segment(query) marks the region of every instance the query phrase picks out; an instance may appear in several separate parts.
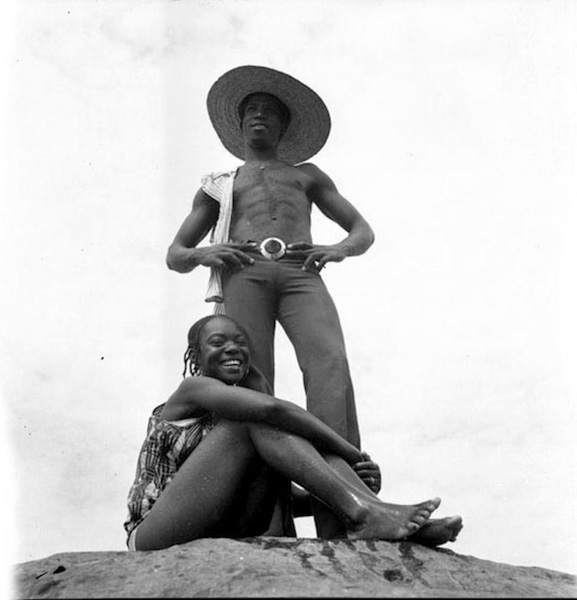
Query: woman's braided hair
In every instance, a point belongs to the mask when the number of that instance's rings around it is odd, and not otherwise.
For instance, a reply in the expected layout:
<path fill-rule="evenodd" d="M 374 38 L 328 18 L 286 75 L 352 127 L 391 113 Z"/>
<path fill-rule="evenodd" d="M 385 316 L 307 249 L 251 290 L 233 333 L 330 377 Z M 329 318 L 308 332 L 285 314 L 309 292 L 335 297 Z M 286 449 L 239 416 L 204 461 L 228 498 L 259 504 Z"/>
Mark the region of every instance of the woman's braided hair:
<path fill-rule="evenodd" d="M 198 376 L 202 375 L 198 362 L 200 347 L 200 339 L 201 333 L 205 325 L 210 321 L 216 318 L 225 318 L 231 320 L 243 333 L 247 338 L 245 330 L 229 317 L 223 314 L 211 314 L 200 319 L 193 324 L 188 332 L 188 346 L 184 355 L 184 369 L 182 374 L 183 378 L 189 374 L 192 376 Z"/>

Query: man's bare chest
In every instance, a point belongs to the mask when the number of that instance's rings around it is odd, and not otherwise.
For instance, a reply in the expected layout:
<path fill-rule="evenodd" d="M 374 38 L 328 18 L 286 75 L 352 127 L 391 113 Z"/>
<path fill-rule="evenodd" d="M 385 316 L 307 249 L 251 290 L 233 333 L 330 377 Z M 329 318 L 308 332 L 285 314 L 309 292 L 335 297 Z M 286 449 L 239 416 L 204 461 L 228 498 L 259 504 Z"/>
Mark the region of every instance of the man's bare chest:
<path fill-rule="evenodd" d="M 236 211 L 258 211 L 270 203 L 293 210 L 310 210 L 310 201 L 307 194 L 308 188 L 307 178 L 302 176 L 294 167 L 280 168 L 270 168 L 265 166 L 251 165 L 250 167 L 244 166 L 239 169 L 235 178 L 233 190 L 234 207 Z"/>
<path fill-rule="evenodd" d="M 265 189 L 277 192 L 295 191 L 304 193 L 306 196 L 310 182 L 307 177 L 294 167 L 286 165 L 279 166 L 262 163 L 257 163 L 246 164 L 239 168 L 235 177 L 234 184 L 234 193 L 239 196 L 243 196 L 256 190 Z"/>

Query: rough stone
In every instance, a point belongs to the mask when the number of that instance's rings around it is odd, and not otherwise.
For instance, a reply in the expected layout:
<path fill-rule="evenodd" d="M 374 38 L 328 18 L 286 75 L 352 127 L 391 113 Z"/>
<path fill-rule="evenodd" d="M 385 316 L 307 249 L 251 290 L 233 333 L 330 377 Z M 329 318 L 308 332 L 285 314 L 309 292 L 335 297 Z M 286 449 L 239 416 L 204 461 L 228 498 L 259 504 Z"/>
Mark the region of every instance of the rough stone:
<path fill-rule="evenodd" d="M 88 552 L 56 554 L 46 558 L 14 565 L 14 598 L 108 598 L 185 597 L 525 597 L 577 597 L 577 581 L 574 575 L 537 567 L 519 567 L 457 554 L 449 549 L 432 549 L 409 542 L 401 542 L 301 539 L 263 537 L 237 540 L 227 539 L 201 539 L 187 544 L 153 552 Z"/>

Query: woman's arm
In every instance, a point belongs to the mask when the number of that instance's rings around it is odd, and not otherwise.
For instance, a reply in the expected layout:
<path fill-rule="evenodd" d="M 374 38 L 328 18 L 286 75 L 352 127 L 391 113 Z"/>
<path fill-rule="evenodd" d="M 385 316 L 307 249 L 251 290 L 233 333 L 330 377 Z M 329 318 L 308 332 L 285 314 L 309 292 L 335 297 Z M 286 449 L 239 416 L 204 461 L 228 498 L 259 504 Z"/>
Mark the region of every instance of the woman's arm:
<path fill-rule="evenodd" d="M 311 442 L 317 449 L 337 454 L 351 464 L 362 461 L 362 454 L 358 449 L 336 433 L 328 426 L 313 415 L 295 404 L 252 389 L 230 386 L 215 378 L 204 377 L 191 377 L 184 380 L 165 405 L 160 417 L 167 420 L 177 420 L 197 415 L 199 408 L 215 413 L 220 417 L 233 420 L 262 422 L 302 437 Z"/>

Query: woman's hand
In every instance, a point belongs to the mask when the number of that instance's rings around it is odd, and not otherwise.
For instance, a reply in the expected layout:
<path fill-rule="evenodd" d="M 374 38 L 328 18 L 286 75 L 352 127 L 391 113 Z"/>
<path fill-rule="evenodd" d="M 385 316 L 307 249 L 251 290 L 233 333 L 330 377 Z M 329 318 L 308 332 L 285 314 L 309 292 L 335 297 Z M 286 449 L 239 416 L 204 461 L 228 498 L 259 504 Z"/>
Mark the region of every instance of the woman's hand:
<path fill-rule="evenodd" d="M 363 460 L 352 465 L 352 467 L 357 474 L 369 489 L 376 494 L 380 492 L 382 481 L 379 465 L 372 461 L 368 453 L 362 451 Z"/>

